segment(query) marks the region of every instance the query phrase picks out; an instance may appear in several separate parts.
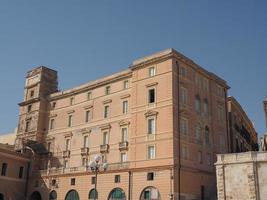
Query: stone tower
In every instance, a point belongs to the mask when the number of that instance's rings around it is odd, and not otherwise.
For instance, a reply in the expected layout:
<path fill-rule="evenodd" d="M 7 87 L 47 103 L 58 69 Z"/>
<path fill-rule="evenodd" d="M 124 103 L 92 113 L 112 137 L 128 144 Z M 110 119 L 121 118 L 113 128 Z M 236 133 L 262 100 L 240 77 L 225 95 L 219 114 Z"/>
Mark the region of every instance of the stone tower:
<path fill-rule="evenodd" d="M 23 102 L 19 103 L 19 119 L 17 136 L 16 140 L 15 149 L 18 150 L 22 149 L 25 144 L 31 142 L 40 144 L 44 144 L 45 136 L 48 124 L 48 113 L 47 111 L 49 107 L 48 96 L 58 90 L 57 72 L 53 70 L 46 67 L 40 66 L 28 72 L 26 76 L 26 81 L 24 89 L 24 97 Z"/>

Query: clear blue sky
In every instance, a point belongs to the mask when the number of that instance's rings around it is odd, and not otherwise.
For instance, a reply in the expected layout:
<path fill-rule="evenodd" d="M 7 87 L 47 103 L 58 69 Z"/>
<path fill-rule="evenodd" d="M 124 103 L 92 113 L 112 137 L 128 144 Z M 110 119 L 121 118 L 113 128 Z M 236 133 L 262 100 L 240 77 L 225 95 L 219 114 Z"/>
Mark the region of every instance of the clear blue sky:
<path fill-rule="evenodd" d="M 0 132 L 10 132 L 17 126 L 18 110 L 17 103 L 22 102 L 25 72 L 36 66 L 43 65 L 51 67 L 59 72 L 59 89 L 66 89 L 124 69 L 135 59 L 163 49 L 172 47 L 189 57 L 208 70 L 215 73 L 227 81 L 231 88 L 229 93 L 236 97 L 254 123 L 260 135 L 265 131 L 264 115 L 262 102 L 267 92 L 267 0 L 261 0 L 203 0 L 199 1 L 187 0 L 97 0 L 42 0 L 0 0 L 0 90 L 1 98 L 0 111 Z"/>

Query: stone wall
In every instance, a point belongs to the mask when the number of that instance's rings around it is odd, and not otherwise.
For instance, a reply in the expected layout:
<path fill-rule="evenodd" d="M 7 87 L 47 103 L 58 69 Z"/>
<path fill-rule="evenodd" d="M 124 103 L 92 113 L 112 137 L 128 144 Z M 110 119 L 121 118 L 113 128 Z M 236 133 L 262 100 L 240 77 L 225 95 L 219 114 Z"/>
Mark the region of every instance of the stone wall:
<path fill-rule="evenodd" d="M 232 154 L 217 155 L 217 163 L 215 163 L 216 166 L 217 184 L 218 200 L 262 200 L 266 199 L 267 193 L 267 152 L 248 152 L 244 153 Z"/>

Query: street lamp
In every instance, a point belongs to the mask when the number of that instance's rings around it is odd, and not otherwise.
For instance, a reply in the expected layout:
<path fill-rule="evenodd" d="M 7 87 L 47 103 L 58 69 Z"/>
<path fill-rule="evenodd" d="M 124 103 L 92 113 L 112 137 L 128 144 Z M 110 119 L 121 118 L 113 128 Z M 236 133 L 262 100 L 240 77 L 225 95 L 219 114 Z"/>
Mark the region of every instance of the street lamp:
<path fill-rule="evenodd" d="M 94 196 L 94 200 L 96 200 L 97 188 L 97 177 L 99 171 L 100 173 L 101 167 L 102 167 L 104 171 L 106 171 L 108 167 L 108 163 L 104 162 L 102 164 L 100 163 L 101 157 L 100 155 L 96 155 L 93 161 L 90 161 L 89 166 L 91 169 L 91 171 L 95 173 L 95 181 Z"/>

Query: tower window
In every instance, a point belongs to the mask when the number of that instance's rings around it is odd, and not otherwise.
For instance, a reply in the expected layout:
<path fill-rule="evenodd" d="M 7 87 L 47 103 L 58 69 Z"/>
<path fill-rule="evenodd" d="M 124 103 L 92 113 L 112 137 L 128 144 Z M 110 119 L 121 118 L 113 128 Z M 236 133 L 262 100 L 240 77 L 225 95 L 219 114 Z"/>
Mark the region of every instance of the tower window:
<path fill-rule="evenodd" d="M 19 178 L 22 179 L 23 177 L 23 175 L 24 167 L 20 167 L 19 170 Z"/>
<path fill-rule="evenodd" d="M 151 88 L 153 89 L 149 89 L 148 92 L 148 101 L 149 99 L 148 103 L 155 103 L 155 88 Z"/>
<path fill-rule="evenodd" d="M 32 105 L 28 105 L 27 110 L 28 113 L 32 111 Z"/>
<path fill-rule="evenodd" d="M 7 170 L 7 163 L 3 163 L 2 166 L 1 176 L 6 176 Z"/>
<path fill-rule="evenodd" d="M 30 97 L 34 97 L 34 90 L 31 90 L 30 93 Z"/>
<path fill-rule="evenodd" d="M 106 86 L 105 91 L 106 96 L 107 95 L 110 94 L 111 88 L 110 86 Z"/>
<path fill-rule="evenodd" d="M 115 175 L 115 181 L 113 182 L 117 183 L 120 183 L 120 175 Z"/>
<path fill-rule="evenodd" d="M 149 70 L 149 77 L 155 76 L 156 72 L 155 67 L 150 67 Z"/>

